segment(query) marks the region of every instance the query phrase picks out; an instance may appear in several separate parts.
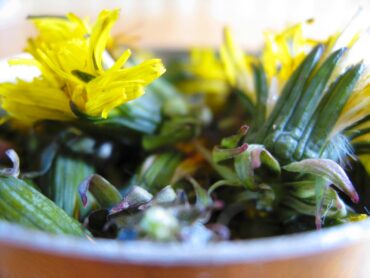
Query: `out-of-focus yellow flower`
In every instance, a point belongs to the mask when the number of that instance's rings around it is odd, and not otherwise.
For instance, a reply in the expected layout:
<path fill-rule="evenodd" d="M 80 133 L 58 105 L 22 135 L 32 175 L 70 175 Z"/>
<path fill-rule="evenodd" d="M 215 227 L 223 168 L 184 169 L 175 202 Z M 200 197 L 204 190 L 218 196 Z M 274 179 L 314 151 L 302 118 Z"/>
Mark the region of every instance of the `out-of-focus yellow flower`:
<path fill-rule="evenodd" d="M 245 54 L 241 48 L 234 42 L 231 32 L 229 28 L 224 28 L 224 41 L 220 49 L 220 53 L 226 75 L 231 85 L 232 86 L 242 91 L 250 98 L 252 103 L 256 103 L 256 95 L 254 91 L 253 72 L 252 64 L 255 58 L 250 55 Z"/>
<path fill-rule="evenodd" d="M 189 63 L 183 66 L 185 71 L 189 76 L 184 80 L 178 83 L 180 90 L 187 93 L 222 94 L 227 93 L 229 89 L 224 70 L 220 60 L 217 55 L 213 49 L 199 48 L 195 48 L 191 50 Z"/>
<path fill-rule="evenodd" d="M 111 110 L 124 103 L 139 97 L 144 93 L 144 87 L 164 73 L 165 69 L 160 59 L 152 59 L 135 66 L 128 68 L 123 67 L 130 55 L 130 50 L 125 51 L 119 59 L 111 66 L 106 65 L 103 57 L 112 26 L 118 18 L 119 10 L 101 12 L 95 24 L 90 28 L 85 21 L 81 20 L 74 15 L 70 14 L 65 19 L 59 18 L 38 18 L 32 19 L 39 31 L 39 35 L 34 39 L 30 39 L 26 50 L 34 57 L 30 59 L 20 59 L 12 61 L 13 64 L 24 64 L 38 67 L 41 72 L 41 76 L 36 78 L 31 82 L 26 82 L 19 80 L 14 83 L 6 83 L 0 84 L 0 94 L 2 106 L 10 116 L 29 124 L 45 119 L 58 120 L 70 120 L 76 117 L 72 111 L 71 107 L 86 115 L 106 118 Z"/>
<path fill-rule="evenodd" d="M 273 108 L 284 86 L 292 74 L 315 45 L 317 45 L 318 41 L 305 37 L 304 28 L 310 21 L 298 24 L 291 26 L 279 33 L 265 32 L 265 45 L 262 52 L 261 59 L 267 78 L 269 86 L 269 90 L 267 102 L 267 115 L 269 115 Z"/>
<path fill-rule="evenodd" d="M 260 60 L 265 71 L 268 84 L 268 88 L 267 107 L 266 111 L 268 116 L 272 110 L 284 86 L 292 74 L 297 68 L 309 53 L 320 41 L 310 38 L 305 35 L 305 29 L 312 21 L 309 21 L 291 26 L 279 33 L 265 32 L 265 43 L 260 56 Z M 225 28 L 224 43 L 221 48 L 221 55 L 225 68 L 226 74 L 231 85 L 240 89 L 248 96 L 252 103 L 256 102 L 256 94 L 253 84 L 253 73 L 252 66 L 256 59 L 246 54 L 237 46 L 233 40 L 229 30 Z M 348 47 L 349 49 L 336 67 L 328 84 L 331 84 L 347 67 L 360 61 L 359 57 L 364 57 L 364 50 L 358 49 L 370 44 L 365 40 L 370 37 L 367 33 L 362 36 L 358 33 L 346 29 L 331 36 L 327 41 L 323 42 L 326 47 L 325 53 L 321 59 L 321 63 L 332 53 L 340 47 Z M 364 74 L 354 92 L 344 108 L 340 118 L 334 131 L 342 130 L 354 123 L 368 114 L 368 108 L 370 104 L 370 87 L 366 87 L 370 74 Z"/>
<path fill-rule="evenodd" d="M 318 41 L 308 38 L 304 34 L 304 26 L 308 23 L 301 23 L 289 27 L 281 32 L 276 34 L 272 32 L 265 32 L 265 45 L 263 49 L 261 58 L 268 80 L 275 78 L 278 80 L 280 90 L 281 89 L 294 71 L 316 44 L 317 45 Z"/>
<path fill-rule="evenodd" d="M 279 33 L 265 32 L 265 45 L 262 51 L 260 59 L 265 72 L 268 84 L 267 115 L 269 115 L 275 104 L 283 87 L 294 71 L 310 50 L 319 42 L 305 37 L 303 30 L 304 24 L 302 23 L 290 27 Z M 248 96 L 252 103 L 256 103 L 257 94 L 254 87 L 253 72 L 253 64 L 257 60 L 252 56 L 244 53 L 235 43 L 232 38 L 230 31 L 226 28 L 224 34 L 224 43 L 221 48 L 221 56 L 224 63 L 226 72 L 231 85 L 243 91 Z"/>
<path fill-rule="evenodd" d="M 185 64 L 180 65 L 183 72 L 186 76 L 176 83 L 176 85 L 181 92 L 188 94 L 203 94 L 205 103 L 215 112 L 219 111 L 223 107 L 228 95 L 230 89 L 224 69 L 217 52 L 210 48 L 193 48 L 190 53 L 190 60 Z"/>

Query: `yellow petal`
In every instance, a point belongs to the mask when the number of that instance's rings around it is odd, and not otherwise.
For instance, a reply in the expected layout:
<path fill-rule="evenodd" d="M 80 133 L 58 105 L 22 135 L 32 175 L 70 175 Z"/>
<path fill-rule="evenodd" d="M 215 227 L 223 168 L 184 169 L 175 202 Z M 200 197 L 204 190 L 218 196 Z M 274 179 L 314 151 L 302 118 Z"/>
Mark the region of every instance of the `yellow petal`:
<path fill-rule="evenodd" d="M 69 101 L 64 92 L 56 88 L 52 88 L 48 82 L 37 79 L 32 82 L 27 82 L 19 81 L 15 84 L 7 83 L 0 84 L 0 93 L 1 105 L 4 110 L 6 110 L 9 115 L 25 123 L 30 124 L 38 120 L 44 119 L 53 120 L 63 120 L 61 121 L 71 120 L 75 118 L 69 107 Z"/>
<path fill-rule="evenodd" d="M 109 38 L 111 29 L 119 16 L 119 10 L 115 10 L 111 11 L 105 10 L 100 13 L 98 19 L 93 28 L 91 33 L 90 42 L 89 57 L 92 57 L 92 59 L 89 59 L 90 67 L 94 69 L 95 71 L 99 72 L 103 72 L 102 63 L 102 55 L 105 50 L 107 42 Z"/>
<path fill-rule="evenodd" d="M 232 37 L 230 30 L 226 27 L 224 30 L 224 42 L 220 49 L 220 53 L 224 66 L 227 77 L 231 85 L 239 89 L 249 96 L 252 102 L 256 102 L 256 95 L 254 91 L 253 84 L 253 77 L 252 68 L 251 64 L 253 60 L 251 56 L 244 54 L 241 48 L 237 46 Z"/>

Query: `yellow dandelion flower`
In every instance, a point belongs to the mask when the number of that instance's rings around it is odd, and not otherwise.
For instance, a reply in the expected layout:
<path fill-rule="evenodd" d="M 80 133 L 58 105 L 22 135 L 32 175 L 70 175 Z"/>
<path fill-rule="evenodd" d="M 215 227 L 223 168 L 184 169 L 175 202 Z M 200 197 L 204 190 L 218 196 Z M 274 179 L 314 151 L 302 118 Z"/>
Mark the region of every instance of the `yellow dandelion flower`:
<path fill-rule="evenodd" d="M 226 75 L 228 80 L 232 86 L 244 92 L 251 99 L 252 103 L 256 103 L 256 96 L 254 91 L 253 82 L 253 74 L 252 63 L 255 59 L 250 55 L 245 54 L 241 48 L 234 42 L 231 32 L 229 28 L 224 28 L 224 42 L 220 49 L 220 53 Z"/>
<path fill-rule="evenodd" d="M 217 56 L 216 52 L 212 49 L 202 48 L 193 48 L 190 53 L 190 59 L 188 63 L 184 65 L 184 71 L 190 76 L 177 84 L 179 88 L 182 92 L 191 94 L 193 93 L 216 94 L 224 94 L 228 92 L 228 86 L 222 64 Z"/>
<path fill-rule="evenodd" d="M 271 32 L 265 32 L 265 43 L 259 59 L 265 72 L 268 85 L 268 93 L 266 103 L 266 116 L 270 115 L 281 93 L 284 86 L 292 74 L 307 56 L 308 54 L 320 41 L 307 37 L 304 31 L 312 21 L 307 21 L 289 27 L 281 32 L 277 33 Z M 235 43 L 229 30 L 225 28 L 224 39 L 224 43 L 221 48 L 221 55 L 224 65 L 226 74 L 231 85 L 242 90 L 249 98 L 252 103 L 256 104 L 257 91 L 255 91 L 253 77 L 253 69 L 252 65 L 256 62 L 256 59 L 244 53 Z M 359 32 L 353 32 L 352 28 L 348 28 L 331 36 L 324 42 L 325 46 L 325 52 L 319 63 L 320 64 L 332 53 L 341 47 L 351 48 L 349 49 L 336 67 L 328 83 L 330 84 L 351 65 L 360 61 L 359 57 L 363 57 L 364 51 L 359 51 L 360 46 L 369 45 L 369 43 L 363 43 L 362 37 L 369 37 L 368 35 L 361 36 Z M 365 88 L 368 80 L 368 75 L 363 75 L 355 91 L 346 105 L 337 126 L 334 131 L 342 130 L 365 116 L 369 102 L 365 96 L 369 94 L 368 89 Z M 361 98 L 364 102 L 360 103 Z"/>
<path fill-rule="evenodd" d="M 180 91 L 186 94 L 203 94 L 205 103 L 215 112 L 219 111 L 223 107 L 230 90 L 223 66 L 218 54 L 214 49 L 208 48 L 195 48 L 191 50 L 189 60 L 184 64 L 179 65 L 185 74 L 185 77 L 176 82 L 176 85 Z"/>
<path fill-rule="evenodd" d="M 279 33 L 265 32 L 265 45 L 261 54 L 260 61 L 265 72 L 268 85 L 268 90 L 266 116 L 270 114 L 280 93 L 282 88 L 291 75 L 313 47 L 317 44 L 317 41 L 304 37 L 303 24 L 296 24 Z M 254 87 L 254 81 L 253 64 L 257 62 L 256 58 L 243 52 L 241 48 L 237 46 L 232 37 L 230 30 L 227 27 L 224 32 L 224 43 L 221 48 L 221 55 L 225 68 L 226 74 L 231 85 L 239 89 L 245 93 L 253 104 L 256 104 L 257 98 L 257 94 Z"/>
<path fill-rule="evenodd" d="M 266 73 L 267 79 L 269 86 L 269 91 L 267 99 L 267 115 L 269 115 L 273 108 L 284 86 L 292 74 L 315 45 L 317 45 L 318 41 L 305 37 L 304 28 L 306 24 L 312 21 L 308 21 L 304 23 L 301 23 L 291 26 L 279 33 L 265 32 L 265 45 L 262 51 L 261 60 L 264 69 Z"/>
<path fill-rule="evenodd" d="M 10 62 L 14 64 L 20 64 L 38 67 L 41 73 L 40 77 L 36 78 L 31 82 L 26 82 L 18 80 L 14 83 L 6 83 L 0 84 L 0 91 L 1 105 L 12 117 L 31 124 L 38 120 L 46 119 L 67 121 L 76 118 L 75 114 L 76 110 L 81 113 L 90 116 L 107 118 L 110 111 L 116 107 L 141 96 L 144 92 L 144 87 L 164 73 L 165 69 L 160 59 L 151 59 L 135 66 L 128 68 L 123 67 L 130 56 L 130 50 L 125 51 L 122 55 L 113 65 L 106 62 L 103 58 L 112 27 L 119 15 L 119 10 L 101 12 L 95 24 L 91 28 L 83 21 L 70 13 L 65 19 L 59 18 L 40 18 L 32 19 L 39 31 L 39 35 L 34 39 L 30 39 L 26 50 L 32 55 L 32 59 L 20 59 Z"/>
<path fill-rule="evenodd" d="M 303 60 L 309 52 L 318 42 L 305 36 L 304 31 L 305 23 L 300 23 L 287 28 L 279 33 L 276 34 L 272 32 L 265 32 L 265 45 L 262 52 L 262 57 L 261 57 L 268 79 L 277 78 L 279 84 L 279 88 L 281 88 L 289 78 L 293 72 Z"/>

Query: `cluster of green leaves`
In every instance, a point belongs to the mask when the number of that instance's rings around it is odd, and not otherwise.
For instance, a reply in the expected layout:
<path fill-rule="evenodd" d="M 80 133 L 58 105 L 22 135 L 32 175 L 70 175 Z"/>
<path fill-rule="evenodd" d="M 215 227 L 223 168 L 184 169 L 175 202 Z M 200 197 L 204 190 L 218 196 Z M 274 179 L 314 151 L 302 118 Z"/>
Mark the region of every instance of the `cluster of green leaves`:
<path fill-rule="evenodd" d="M 4 208 L 0 214 L 0 218 L 49 232 L 81 236 L 98 235 L 104 237 L 112 237 L 111 227 L 115 226 L 114 236 L 119 236 L 128 230 L 137 232 L 137 237 L 159 240 L 193 240 L 192 233 L 200 233 L 206 235 L 205 240 L 217 239 L 217 234 L 204 226 L 203 216 L 213 209 L 211 204 L 203 204 L 197 196 L 197 204 L 189 203 L 186 191 L 175 192 L 171 187 L 167 187 L 173 179 L 176 170 L 185 157 L 185 153 L 178 150 L 176 144 L 191 140 L 199 135 L 203 123 L 202 114 L 203 106 L 190 104 L 174 87 L 165 81 L 159 80 L 150 86 L 143 97 L 119 107 L 112 112 L 108 119 L 92 118 L 81 114 L 78 121 L 70 122 L 61 122 L 45 121 L 37 123 L 32 130 L 17 131 L 10 123 L 2 126 L 2 146 L 15 148 L 22 158 L 22 173 L 20 174 L 18 158 L 12 168 L 4 168 L 1 174 L 0 195 Z M 154 226 L 152 217 L 171 217 L 175 229 L 167 236 L 163 236 L 156 229 L 164 231 L 168 228 L 159 226 L 165 219 L 157 219 L 160 223 Z M 106 217 L 103 226 L 96 230 L 96 224 L 103 212 Z M 97 172 L 118 185 L 113 186 Z M 133 226 L 122 225 L 126 221 Z M 76 219 L 87 227 L 77 224 Z M 61 220 L 64 226 L 58 227 Z M 196 193 L 202 188 L 197 187 Z M 13 191 L 18 188 L 21 192 Z M 12 187 L 11 183 L 18 184 Z M 57 212 L 48 213 L 52 210 Z"/>
<path fill-rule="evenodd" d="M 166 79 L 159 80 L 150 85 L 145 95 L 114 110 L 107 119 L 90 118 L 80 114 L 78 122 L 40 122 L 30 131 L 16 132 L 10 124 L 2 127 L 2 148 L 13 147 L 20 155 L 23 169 L 19 175 L 19 161 L 15 158 L 13 168 L 4 168 L 0 174 L 0 218 L 53 233 L 116 238 L 123 240 L 144 239 L 164 241 L 184 241 L 201 243 L 229 238 L 246 238 L 280 234 L 359 219 L 357 213 L 347 204 L 359 202 L 359 197 L 343 166 L 351 151 L 351 144 L 345 132 L 332 136 L 332 130 L 362 71 L 362 64 L 348 68 L 332 85 L 327 83 L 344 50 L 340 49 L 332 54 L 324 62 L 319 63 L 325 49 L 319 44 L 305 59 L 287 82 L 271 114 L 267 115 L 266 79 L 263 67 L 257 62 L 254 67 L 257 98 L 255 105 L 243 93 L 231 88 L 220 109 L 213 109 L 203 94 L 184 95 Z"/>

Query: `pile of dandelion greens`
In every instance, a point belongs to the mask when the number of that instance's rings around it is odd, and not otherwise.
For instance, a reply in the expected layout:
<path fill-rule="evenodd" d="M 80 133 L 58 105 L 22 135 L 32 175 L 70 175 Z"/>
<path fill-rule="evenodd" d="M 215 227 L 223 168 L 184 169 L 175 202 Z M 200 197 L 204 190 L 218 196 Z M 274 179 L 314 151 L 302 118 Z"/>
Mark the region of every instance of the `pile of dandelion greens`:
<path fill-rule="evenodd" d="M 246 53 L 235 43 L 229 29 L 225 29 L 223 43 L 218 51 L 211 49 L 195 49 L 186 54 L 167 61 L 167 74 L 161 59 L 151 58 L 153 54 L 137 50 L 132 55 L 126 44 L 117 44 L 109 33 L 119 15 L 118 10 L 101 12 L 94 25 L 70 13 L 66 17 L 32 16 L 28 18 L 35 26 L 39 35 L 28 40 L 25 50 L 30 56 L 9 59 L 10 66 L 30 66 L 39 72 L 32 80 L 15 79 L 0 84 L 1 117 L 0 138 L 0 151 L 2 167 L 0 171 L 0 219 L 54 234 L 110 238 L 125 240 L 177 241 L 195 243 L 270 236 L 314 229 L 365 219 L 370 167 L 370 82 L 366 59 L 360 49 L 366 41 L 367 32 L 349 34 L 347 29 L 320 41 L 307 37 L 305 31 L 312 22 L 294 25 L 279 33 L 266 32 L 264 45 L 258 54 Z"/>

